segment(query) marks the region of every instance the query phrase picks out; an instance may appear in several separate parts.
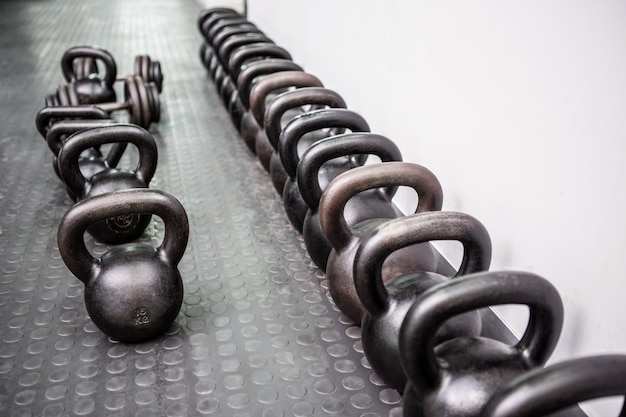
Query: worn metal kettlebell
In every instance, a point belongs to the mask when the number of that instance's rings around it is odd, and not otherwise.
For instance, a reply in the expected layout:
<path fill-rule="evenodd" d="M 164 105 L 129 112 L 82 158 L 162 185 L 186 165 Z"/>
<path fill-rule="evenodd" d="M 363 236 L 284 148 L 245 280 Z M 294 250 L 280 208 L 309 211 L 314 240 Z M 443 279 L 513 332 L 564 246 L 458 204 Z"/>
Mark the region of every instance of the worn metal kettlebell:
<path fill-rule="evenodd" d="M 611 396 L 626 396 L 626 355 L 620 354 L 607 354 L 580 358 L 559 363 L 543 368 L 534 369 L 508 382 L 495 393 L 481 412 L 480 417 L 527 417 L 546 416 L 576 405 L 581 402 Z M 626 405 L 623 405 L 618 417 L 626 417 Z"/>
<path fill-rule="evenodd" d="M 329 89 L 318 87 L 304 87 L 284 92 L 278 95 L 268 104 L 265 112 L 263 124 L 266 137 L 273 150 L 270 158 L 269 169 L 270 178 L 277 192 L 282 196 L 284 185 L 289 177 L 282 164 L 278 150 L 279 137 L 285 125 L 294 117 L 303 113 L 305 109 L 329 107 L 327 108 L 346 108 L 346 104 L 343 98 L 336 92 Z"/>
<path fill-rule="evenodd" d="M 302 197 L 297 182 L 297 167 L 300 160 L 300 154 L 304 152 L 314 143 L 328 135 L 334 135 L 333 130 L 326 132 L 321 129 L 348 129 L 354 132 L 369 132 L 369 126 L 366 120 L 356 112 L 347 109 L 331 108 L 310 111 L 292 118 L 281 132 L 278 148 L 281 161 L 286 172 L 289 177 L 285 183 L 283 190 L 283 200 L 285 212 L 293 227 L 302 233 L 305 216 L 309 208 Z M 354 157 L 342 158 L 334 163 L 333 175 L 337 176 L 340 172 L 364 164 L 368 155 L 359 155 Z"/>
<path fill-rule="evenodd" d="M 78 106 L 63 106 L 45 107 L 39 110 L 36 116 L 36 127 L 41 136 L 45 139 L 48 131 L 50 127 L 60 120 L 70 119 L 91 120 L 106 120 L 110 118 L 109 114 L 104 110 L 94 106 L 88 105 L 80 105 Z"/>
<path fill-rule="evenodd" d="M 402 364 L 408 379 L 402 402 L 404 416 L 419 417 L 471 417 L 478 416 L 492 395 L 504 384 L 533 368 L 543 366 L 555 348 L 561 332 L 563 321 L 563 307 L 561 299 L 555 287 L 542 277 L 528 272 L 499 271 L 472 274 L 437 285 L 423 293 L 408 311 L 400 332 L 400 352 Z M 529 322 L 524 334 L 517 344 L 511 345 L 485 337 L 458 337 L 436 345 L 437 330 L 448 320 L 460 314 L 491 306 L 505 304 L 519 304 L 529 306 Z"/>
<path fill-rule="evenodd" d="M 256 135 L 260 127 L 249 109 L 250 92 L 255 83 L 260 81 L 263 77 L 277 72 L 290 71 L 302 71 L 301 67 L 292 61 L 284 59 L 279 59 L 270 58 L 262 60 L 255 61 L 245 64 L 237 79 L 237 88 L 238 96 L 245 111 L 241 116 L 240 128 L 239 130 L 242 138 L 253 154 L 255 151 L 255 141 Z"/>
<path fill-rule="evenodd" d="M 399 335 L 401 326 L 407 312 L 415 300 L 428 289 L 443 282 L 447 282 L 450 278 L 436 272 L 409 270 L 405 265 L 414 254 L 410 251 L 405 258 L 399 252 L 416 244 L 437 240 L 456 241 L 462 243 L 464 251 L 460 269 L 452 278 L 488 270 L 491 258 L 491 240 L 485 227 L 476 219 L 463 213 L 437 211 L 412 215 L 388 221 L 371 230 L 364 238 L 357 251 L 354 263 L 354 283 L 358 296 L 366 311 L 361 324 L 363 350 L 373 370 L 391 387 L 402 393 L 407 381 L 400 362 L 399 345 Z M 477 310 L 447 320 L 438 330 L 434 341 L 435 345 L 459 336 L 479 336 L 482 324 Z M 396 265 L 385 264 L 387 269 L 395 268 L 406 272 L 393 276 L 384 283 L 382 275 L 383 265 L 388 259 Z"/>
<path fill-rule="evenodd" d="M 140 126 L 128 124 L 115 124 L 81 131 L 69 137 L 63 146 L 58 156 L 58 164 L 61 177 L 69 189 L 81 200 L 97 195 L 130 188 L 147 188 L 155 172 L 157 164 L 157 148 L 153 136 Z M 79 159 L 80 155 L 84 150 L 97 146 L 124 142 L 134 145 L 138 151 L 138 162 L 136 168 L 132 171 L 114 168 L 101 171 L 87 179 L 80 170 Z M 117 216 L 113 218 L 108 218 L 89 227 L 88 232 L 97 240 L 107 243 L 124 243 L 139 238 L 149 223 L 151 215 L 147 214 L 134 214 L 130 216 Z"/>
<path fill-rule="evenodd" d="M 183 283 L 177 267 L 186 249 L 189 231 L 188 219 L 182 204 L 172 196 L 159 190 L 133 189 L 104 194 L 83 200 L 68 210 L 62 219 L 58 231 L 58 245 L 61 256 L 70 271 L 85 284 L 84 297 L 87 310 L 94 324 L 113 339 L 129 343 L 138 343 L 157 337 L 166 331 L 175 319 L 181 307 L 183 296 Z M 92 256 L 86 246 L 83 237 L 85 231 L 90 226 L 111 217 L 126 216 L 135 216 L 144 213 L 150 213 L 158 216 L 163 220 L 165 232 L 161 245 L 156 248 L 147 244 L 131 243 L 114 247 L 97 259 Z"/>
<path fill-rule="evenodd" d="M 115 61 L 112 55 L 104 49 L 85 46 L 78 46 L 68 49 L 63 55 L 61 61 L 61 67 L 63 75 L 67 82 L 75 85 L 78 98 L 80 104 L 91 104 L 112 102 L 116 101 L 116 95 L 114 86 L 117 76 L 117 69 Z M 74 61 L 79 58 L 90 58 L 97 62 L 102 62 L 104 70 L 104 78 L 100 78 L 91 74 L 87 76 L 80 77 L 75 72 Z"/>
<path fill-rule="evenodd" d="M 267 102 L 275 98 L 277 94 L 289 89 L 295 89 L 307 87 L 322 87 L 323 85 L 319 79 L 313 75 L 302 71 L 285 71 L 267 75 L 252 87 L 250 94 L 250 110 L 260 128 L 257 132 L 255 139 L 255 152 L 262 166 L 269 172 L 270 167 L 271 155 L 275 152 L 273 147 L 270 143 L 265 130 L 264 118 Z"/>
<path fill-rule="evenodd" d="M 370 133 L 349 133 L 334 136 L 320 140 L 312 144 L 304 153 L 298 162 L 296 181 L 302 199 L 308 208 L 304 219 L 302 232 L 305 245 L 311 258 L 322 271 L 326 271 L 327 260 L 332 249 L 332 245 L 322 230 L 319 218 L 319 203 L 323 193 L 329 182 L 341 173 L 357 166 L 363 165 L 363 155 L 374 155 L 379 157 L 382 162 L 398 161 L 402 160 L 401 152 L 393 141 L 381 135 Z M 349 210 L 357 216 L 351 216 L 348 225 L 352 225 L 368 219 L 360 216 L 362 214 L 368 216 L 372 215 L 367 211 L 357 211 Z M 362 155 L 356 159 L 354 155 Z"/>
<path fill-rule="evenodd" d="M 57 122 L 49 128 L 46 136 L 46 140 L 49 148 L 53 154 L 53 168 L 57 176 L 61 178 L 58 168 L 58 155 L 62 148 L 66 138 L 80 131 L 113 124 L 113 120 L 109 119 L 101 120 L 61 120 Z M 85 178 L 89 178 L 96 173 L 106 169 L 115 168 L 122 157 L 127 146 L 126 142 L 112 144 L 106 156 L 103 155 L 99 147 L 90 148 L 81 154 L 78 161 L 81 172 Z M 69 197 L 76 198 L 68 188 Z"/>
<path fill-rule="evenodd" d="M 360 325 L 365 313 L 365 309 L 356 292 L 354 281 L 354 261 L 359 245 L 366 234 L 387 220 L 404 215 L 391 201 L 398 186 L 406 186 L 414 189 L 419 197 L 415 213 L 442 210 L 443 194 L 440 183 L 432 172 L 420 165 L 402 162 L 386 162 L 353 168 L 339 175 L 328 184 L 320 200 L 319 209 L 320 222 L 324 233 L 333 247 L 328 258 L 326 273 L 330 293 L 337 307 L 356 324 Z M 429 243 L 420 243 L 392 254 L 382 272 L 383 282 L 402 273 L 418 271 L 437 271 L 437 261 L 433 249 Z M 348 219 L 355 217 L 362 219 L 359 223 Z M 401 257 L 403 263 L 395 262 L 395 257 Z"/>
<path fill-rule="evenodd" d="M 209 73 L 215 82 L 219 73 L 223 74 L 219 76 L 228 76 L 228 64 L 231 54 L 240 47 L 246 45 L 260 42 L 269 43 L 273 43 L 273 41 L 263 33 L 250 32 L 245 34 L 235 35 L 225 39 L 219 47 L 215 47 L 215 57 L 208 63 L 209 69 Z"/>

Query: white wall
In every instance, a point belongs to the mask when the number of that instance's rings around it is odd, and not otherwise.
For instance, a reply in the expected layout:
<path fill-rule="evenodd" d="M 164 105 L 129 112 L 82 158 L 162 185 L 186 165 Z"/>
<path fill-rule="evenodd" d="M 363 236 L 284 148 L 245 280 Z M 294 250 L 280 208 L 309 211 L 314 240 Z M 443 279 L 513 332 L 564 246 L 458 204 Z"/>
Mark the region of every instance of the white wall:
<path fill-rule="evenodd" d="M 428 166 L 440 179 L 445 193 L 444 209 L 463 211 L 480 219 L 490 231 L 494 247 L 492 269 L 530 270 L 547 278 L 558 288 L 565 302 L 566 318 L 563 334 L 551 362 L 606 352 L 626 352 L 626 332 L 622 321 L 626 312 L 626 187 L 626 2 L 614 0 L 443 1 L 315 0 L 248 0 L 248 18 L 294 55 L 294 60 L 344 96 L 350 108 L 364 115 L 374 131 L 395 140 L 407 160 Z M 521 333 L 526 318 L 519 309 L 502 312 L 504 319 Z"/>

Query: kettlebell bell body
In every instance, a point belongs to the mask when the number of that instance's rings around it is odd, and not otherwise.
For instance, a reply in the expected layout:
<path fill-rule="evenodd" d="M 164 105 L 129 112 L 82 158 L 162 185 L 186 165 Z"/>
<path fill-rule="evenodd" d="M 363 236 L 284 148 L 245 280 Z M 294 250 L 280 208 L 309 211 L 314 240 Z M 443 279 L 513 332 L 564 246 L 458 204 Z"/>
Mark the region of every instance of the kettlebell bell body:
<path fill-rule="evenodd" d="M 332 245 L 322 230 L 319 218 L 319 204 L 323 191 L 331 180 L 341 173 L 354 167 L 362 165 L 361 161 L 354 160 L 351 155 L 377 155 L 382 162 L 401 161 L 402 157 L 400 151 L 393 141 L 381 135 L 370 133 L 348 133 L 319 140 L 310 146 L 298 163 L 296 181 L 301 196 L 308 208 L 303 223 L 303 239 L 311 258 L 322 271 L 326 271 L 328 258 L 332 249 Z M 366 210 L 349 210 L 348 226 L 352 226 L 366 219 L 371 213 Z"/>
<path fill-rule="evenodd" d="M 285 184 L 289 176 L 282 164 L 278 150 L 279 138 L 283 129 L 292 118 L 304 112 L 304 108 L 346 108 L 346 104 L 342 97 L 335 91 L 320 87 L 304 87 L 293 90 L 290 90 L 277 95 L 272 101 L 267 104 L 263 124 L 266 138 L 272 149 L 272 153 L 270 157 L 269 170 L 270 177 L 276 191 L 282 196 Z M 302 147 L 306 147 L 304 143 Z"/>
<path fill-rule="evenodd" d="M 85 46 L 77 46 L 67 50 L 62 57 L 61 62 L 61 67 L 63 75 L 67 82 L 75 85 L 78 98 L 80 104 L 92 104 L 114 102 L 116 101 L 116 94 L 113 85 L 117 76 L 117 69 L 115 61 L 112 55 L 104 49 Z M 99 61 L 103 64 L 105 75 L 103 80 L 92 74 L 86 77 L 78 77 L 74 69 L 74 60 L 80 58 L 90 58 L 97 62 Z"/>
<path fill-rule="evenodd" d="M 545 368 L 537 368 L 512 379 L 495 393 L 481 412 L 480 417 L 527 417 L 546 416 L 576 405 L 581 402 L 611 396 L 624 396 L 626 392 L 626 355 L 620 354 L 605 354 L 574 359 L 549 366 Z M 626 405 L 623 405 L 619 417 L 626 417 Z"/>
<path fill-rule="evenodd" d="M 366 311 L 362 321 L 362 340 L 364 352 L 373 370 L 394 389 L 402 393 L 407 381 L 400 362 L 399 343 L 400 328 L 407 312 L 415 300 L 429 288 L 449 280 L 446 276 L 430 271 L 414 271 L 394 276 L 383 284 L 382 272 L 384 263 L 394 253 L 409 246 L 435 240 L 459 241 L 463 245 L 464 255 L 461 267 L 454 277 L 488 270 L 491 257 L 491 241 L 483 225 L 471 216 L 461 213 L 435 211 L 406 216 L 383 223 L 364 237 L 356 253 L 354 264 L 354 280 L 356 291 Z M 438 330 L 434 341 L 436 345 L 459 336 L 479 336 L 482 327 L 481 318 L 476 310 L 447 320 Z M 396 257 L 392 259 L 395 265 L 386 264 L 387 268 L 407 271 L 405 265 L 410 259 Z"/>
<path fill-rule="evenodd" d="M 365 309 L 356 292 L 354 281 L 354 258 L 364 235 L 386 221 L 403 215 L 391 201 L 398 186 L 406 186 L 416 190 L 418 197 L 418 203 L 414 213 L 442 210 L 443 193 L 439 182 L 433 173 L 424 167 L 416 164 L 400 162 L 385 162 L 351 169 L 339 175 L 328 184 L 320 200 L 319 210 L 320 222 L 324 233 L 333 247 L 328 258 L 326 274 L 330 294 L 338 308 L 356 324 L 360 325 L 365 313 Z M 420 243 L 399 250 L 390 255 L 382 273 L 384 283 L 394 276 L 417 271 L 437 271 L 437 262 L 433 249 L 429 243 Z M 349 220 L 348 215 L 368 220 L 357 222 Z M 403 259 L 396 263 L 395 259 Z"/>
<path fill-rule="evenodd" d="M 354 132 L 369 132 L 369 125 L 361 115 L 350 110 L 337 108 L 330 108 L 310 111 L 294 117 L 290 120 L 280 134 L 278 148 L 281 162 L 286 172 L 289 177 L 285 183 L 283 190 L 283 201 L 286 214 L 294 228 L 302 234 L 304 219 L 309 208 L 301 195 L 297 182 L 297 169 L 300 159 L 300 154 L 305 152 L 311 145 L 324 137 L 325 133 L 322 131 L 322 136 L 314 133 L 327 128 L 332 136 L 332 129 L 348 129 Z M 327 161 L 327 168 L 320 182 L 322 187 L 341 172 L 365 163 L 367 155 L 340 157 Z"/>
<path fill-rule="evenodd" d="M 59 172 L 67 187 L 77 196 L 78 200 L 115 191 L 131 188 L 147 188 L 156 169 L 157 161 L 157 148 L 153 137 L 144 129 L 138 126 L 129 124 L 115 124 L 81 131 L 68 138 L 61 150 L 58 157 Z M 136 169 L 131 171 L 114 168 L 101 171 L 88 178 L 83 175 L 79 166 L 79 156 L 84 150 L 92 147 L 117 143 L 129 143 L 135 145 L 138 149 L 139 159 Z M 131 216 L 118 216 L 96 223 L 89 227 L 88 231 L 95 239 L 105 243 L 123 243 L 131 241 L 141 236 L 150 221 L 150 214 L 135 214 Z"/>
<path fill-rule="evenodd" d="M 307 87 L 323 87 L 322 83 L 318 78 L 311 74 L 300 71 L 285 71 L 268 75 L 254 85 L 250 94 L 250 110 L 260 128 L 258 130 L 254 140 L 255 144 L 255 152 L 261 164 L 269 173 L 271 156 L 275 151 L 273 147 L 270 143 L 265 130 L 264 119 L 266 108 L 266 104 L 278 94 L 289 89 L 295 89 Z"/>
<path fill-rule="evenodd" d="M 147 341 L 164 333 L 176 318 L 182 304 L 183 294 L 183 284 L 177 266 L 185 251 L 189 232 L 187 216 L 183 207 L 174 197 L 161 191 L 144 189 L 131 189 L 100 195 L 82 200 L 70 209 L 61 220 L 58 232 L 58 244 L 61 256 L 71 272 L 85 284 L 84 298 L 87 310 L 94 324 L 113 339 L 129 343 L 137 343 Z M 112 217 L 125 216 L 134 216 L 141 213 L 152 213 L 163 219 L 165 230 L 163 241 L 158 248 L 143 244 L 131 243 L 114 247 L 96 260 L 87 249 L 83 237 L 85 230 L 91 225 Z"/>
<path fill-rule="evenodd" d="M 400 332 L 400 346 L 401 362 L 408 379 L 403 398 L 403 411 L 405 416 L 439 416 L 462 417 L 478 416 L 491 397 L 503 384 L 531 369 L 544 365 L 557 343 L 563 324 L 563 305 L 557 290 L 546 280 L 531 273 L 508 271 L 471 274 L 439 284 L 424 292 L 408 311 Z M 526 304 L 530 310 L 528 327 L 519 342 L 512 346 L 493 339 L 482 337 L 457 337 L 435 346 L 436 333 L 445 321 L 459 314 L 501 304 Z"/>

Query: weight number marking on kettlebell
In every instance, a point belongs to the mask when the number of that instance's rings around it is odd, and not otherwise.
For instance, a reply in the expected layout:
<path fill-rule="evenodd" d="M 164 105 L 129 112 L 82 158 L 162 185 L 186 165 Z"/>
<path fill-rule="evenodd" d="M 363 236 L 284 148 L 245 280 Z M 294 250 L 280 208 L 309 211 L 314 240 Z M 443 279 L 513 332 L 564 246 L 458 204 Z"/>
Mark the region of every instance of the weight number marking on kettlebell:
<path fill-rule="evenodd" d="M 141 307 L 134 310 L 134 318 L 135 326 L 140 326 L 151 323 L 150 322 L 150 320 L 147 309 L 145 307 Z"/>

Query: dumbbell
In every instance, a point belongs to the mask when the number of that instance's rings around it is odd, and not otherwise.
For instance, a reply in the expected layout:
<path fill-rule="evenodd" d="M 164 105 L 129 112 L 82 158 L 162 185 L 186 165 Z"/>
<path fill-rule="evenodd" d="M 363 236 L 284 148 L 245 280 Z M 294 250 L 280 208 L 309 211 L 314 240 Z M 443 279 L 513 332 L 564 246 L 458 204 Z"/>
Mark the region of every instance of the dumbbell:
<path fill-rule="evenodd" d="M 76 84 L 76 89 L 79 101 L 83 104 L 93 104 L 112 101 L 116 101 L 116 94 L 113 86 L 115 81 L 125 80 L 129 75 L 117 76 L 117 66 L 113 57 L 109 52 L 101 48 L 85 46 L 78 46 L 67 49 L 61 60 L 61 67 L 64 78 L 69 83 Z M 135 59 L 133 75 L 138 75 L 146 82 L 154 82 L 157 89 L 161 93 L 163 78 L 160 63 L 152 60 L 148 55 L 137 55 Z M 104 79 L 98 78 L 98 61 L 104 64 Z"/>
<path fill-rule="evenodd" d="M 127 78 L 124 83 L 124 101 L 120 102 L 113 101 L 93 104 L 109 113 L 116 111 L 126 110 L 129 115 L 129 122 L 148 129 L 152 122 L 158 122 L 160 119 L 160 102 L 157 89 L 154 83 L 145 83 L 142 78 L 137 75 L 132 75 Z M 46 96 L 44 101 L 47 106 L 76 106 L 81 105 L 77 93 L 75 84 L 62 84 L 57 88 L 57 92 Z"/>

